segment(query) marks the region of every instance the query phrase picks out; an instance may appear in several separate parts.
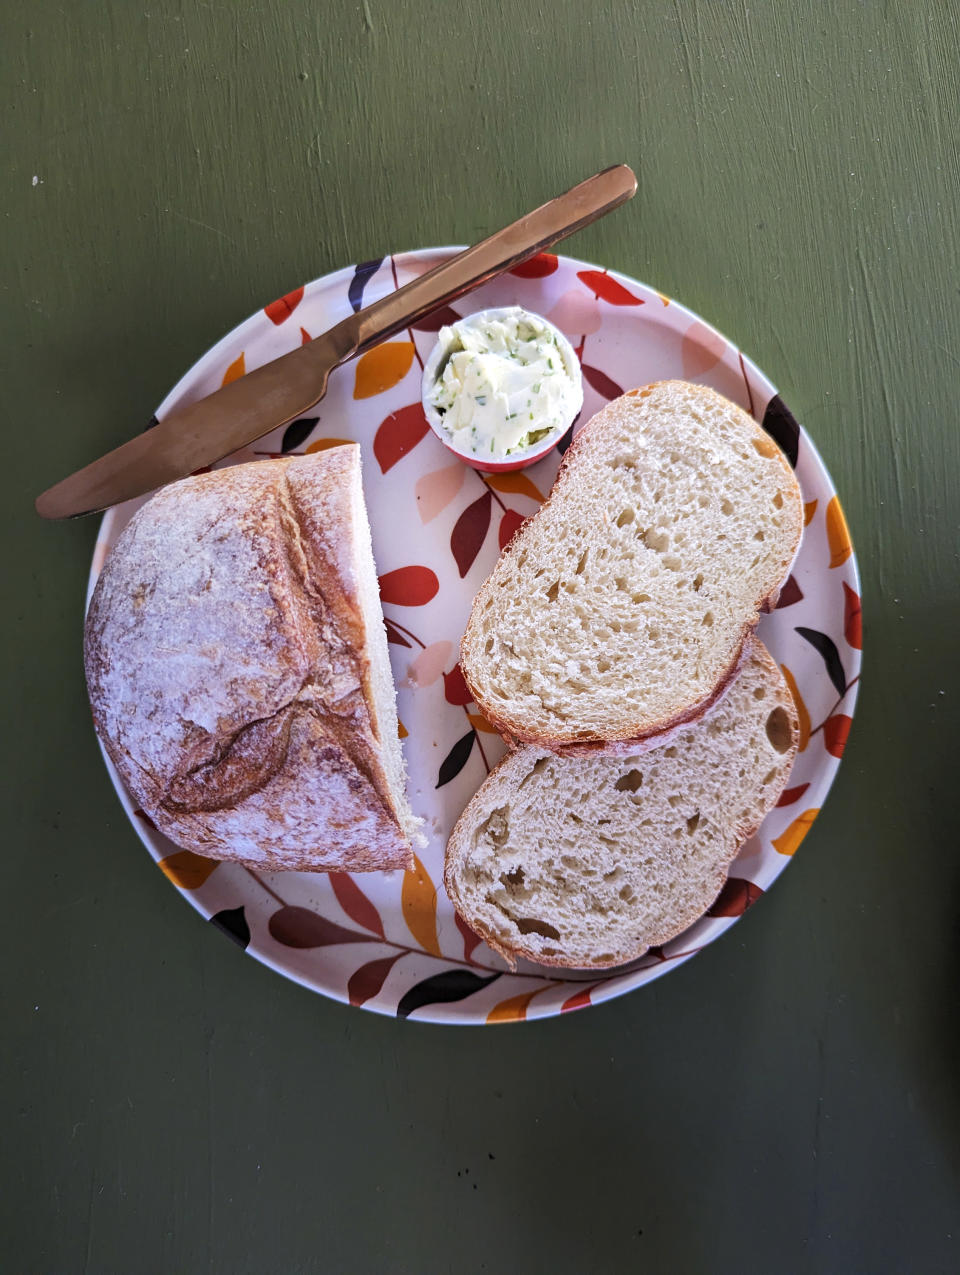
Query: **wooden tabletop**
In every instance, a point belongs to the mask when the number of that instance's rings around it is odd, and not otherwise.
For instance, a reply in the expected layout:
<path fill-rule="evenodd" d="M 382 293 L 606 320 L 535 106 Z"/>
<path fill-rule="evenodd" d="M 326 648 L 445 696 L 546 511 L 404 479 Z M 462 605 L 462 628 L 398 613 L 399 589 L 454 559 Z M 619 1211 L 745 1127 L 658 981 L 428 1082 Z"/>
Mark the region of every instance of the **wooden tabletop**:
<path fill-rule="evenodd" d="M 959 1262 L 960 1069 L 956 740 L 960 726 L 958 527 L 960 320 L 957 10 L 949 4 L 765 4 L 607 0 L 602 3 L 348 3 L 66 4 L 10 3 L 0 53 L 4 251 L 0 256 L 0 401 L 6 446 L 3 788 L 5 796 L 3 1268 L 25 1272 L 954 1271 Z M 31 506 L 40 489 L 138 430 L 185 368 L 241 318 L 307 279 L 394 250 L 474 240 L 604 165 L 624 160 L 639 172 L 634 203 L 570 240 L 568 251 L 640 278 L 699 312 L 756 359 L 811 434 L 840 489 L 864 577 L 864 678 L 846 756 L 824 811 L 782 881 L 729 935 L 666 979 L 599 1008 L 549 1021 L 484 1030 L 441 1028 L 377 1017 L 312 995 L 246 957 L 188 908 L 144 853 L 111 788 L 90 725 L 81 668 L 82 603 L 96 523 L 41 524 Z"/>

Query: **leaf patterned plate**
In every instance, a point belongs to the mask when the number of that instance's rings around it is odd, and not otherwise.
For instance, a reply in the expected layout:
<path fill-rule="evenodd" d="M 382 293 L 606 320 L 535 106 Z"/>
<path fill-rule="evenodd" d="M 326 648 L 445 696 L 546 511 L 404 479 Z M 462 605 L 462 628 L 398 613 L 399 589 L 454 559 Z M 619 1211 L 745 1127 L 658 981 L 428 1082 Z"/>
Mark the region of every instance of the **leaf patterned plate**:
<path fill-rule="evenodd" d="M 414 808 L 425 817 L 429 841 L 413 871 L 362 875 L 255 872 L 179 850 L 156 831 L 110 772 L 130 820 L 163 873 L 201 914 L 265 964 L 316 992 L 381 1013 L 437 1022 L 490 1023 L 551 1016 L 607 1000 L 662 976 L 726 931 L 780 874 L 808 831 L 835 776 L 850 725 L 860 667 L 861 630 L 858 573 L 841 506 L 821 458 L 765 376 L 725 338 L 683 306 L 630 278 L 565 257 L 543 254 L 449 307 L 334 373 L 320 407 L 224 463 L 322 449 L 352 439 L 362 447 L 364 478 Z M 678 938 L 622 969 L 565 976 L 524 963 L 514 974 L 456 916 L 441 887 L 444 844 L 455 819 L 505 747 L 471 702 L 457 664 L 458 644 L 474 594 L 512 533 L 537 507 L 554 479 L 564 444 L 527 471 L 484 476 L 456 461 L 429 430 L 419 403 L 420 371 L 440 325 L 475 309 L 516 304 L 542 313 L 568 335 L 584 365 L 585 399 L 582 422 L 623 389 L 674 376 L 707 383 L 751 412 L 787 453 L 803 488 L 806 523 L 801 549 L 776 611 L 762 619 L 760 631 L 795 692 L 802 724 L 801 752 L 782 800 L 734 863 L 729 881 L 707 915 Z M 203 356 L 165 399 L 160 416 L 290 349 L 457 251 L 447 248 L 397 255 L 339 271 L 298 289 L 254 314 Z M 138 505 L 132 502 L 105 515 L 94 555 L 90 587 L 120 530 Z"/>

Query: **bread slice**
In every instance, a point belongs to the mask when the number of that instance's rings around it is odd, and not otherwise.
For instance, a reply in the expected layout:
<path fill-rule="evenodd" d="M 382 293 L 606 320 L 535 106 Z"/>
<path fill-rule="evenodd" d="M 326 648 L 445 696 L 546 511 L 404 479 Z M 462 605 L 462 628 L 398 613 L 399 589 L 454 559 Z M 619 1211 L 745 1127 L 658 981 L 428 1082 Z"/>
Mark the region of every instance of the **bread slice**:
<path fill-rule="evenodd" d="M 585 426 L 568 450 L 549 499 L 512 539 L 476 598 L 461 648 L 462 671 L 479 708 L 510 741 L 543 744 L 553 749 L 646 737 L 696 716 L 718 695 L 734 672 L 744 640 L 757 623 L 760 610 L 772 606 L 799 545 L 803 522 L 800 489 L 781 451 L 744 411 L 708 388 L 671 380 L 633 391 L 611 402 Z"/>
<path fill-rule="evenodd" d="M 462 919 L 513 964 L 518 956 L 546 965 L 580 968 L 617 966 L 678 935 L 706 911 L 725 883 L 730 862 L 778 799 L 788 777 L 797 748 L 798 720 L 792 697 L 776 664 L 757 638 L 749 638 L 739 672 L 720 700 L 701 718 L 622 756 L 596 752 L 585 757 L 561 756 L 529 745 L 507 755 L 488 777 L 458 820 L 447 846 L 444 879 L 447 891 Z"/>
<path fill-rule="evenodd" d="M 86 619 L 85 664 L 95 726 L 127 787 L 158 828 L 178 844 L 199 854 L 274 869 L 362 871 L 413 866 L 411 843 L 420 823 L 407 804 L 393 684 L 362 488 L 359 447 L 349 445 L 302 457 L 236 466 L 171 484 L 156 494 L 125 527 L 101 573 Z"/>

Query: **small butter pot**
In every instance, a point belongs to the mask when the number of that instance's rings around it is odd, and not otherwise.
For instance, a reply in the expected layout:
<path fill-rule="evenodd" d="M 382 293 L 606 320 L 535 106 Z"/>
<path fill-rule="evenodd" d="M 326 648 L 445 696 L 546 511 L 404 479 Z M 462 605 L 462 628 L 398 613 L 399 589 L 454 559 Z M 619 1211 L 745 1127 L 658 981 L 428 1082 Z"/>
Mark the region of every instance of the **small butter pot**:
<path fill-rule="evenodd" d="M 478 311 L 441 330 L 439 338 L 424 367 L 421 396 L 426 419 L 439 440 L 464 463 L 483 472 L 503 472 L 523 469 L 539 460 L 552 450 L 577 418 L 583 403 L 581 368 L 575 352 L 567 338 L 545 318 L 515 305 Z"/>

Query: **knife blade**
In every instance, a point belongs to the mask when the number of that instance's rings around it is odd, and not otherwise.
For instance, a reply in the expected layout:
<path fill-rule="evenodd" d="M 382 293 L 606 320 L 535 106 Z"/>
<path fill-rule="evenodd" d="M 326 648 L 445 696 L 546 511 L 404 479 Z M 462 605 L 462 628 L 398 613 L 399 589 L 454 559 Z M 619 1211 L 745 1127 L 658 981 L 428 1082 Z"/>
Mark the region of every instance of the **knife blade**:
<path fill-rule="evenodd" d="M 208 465 L 253 442 L 312 408 L 324 396 L 333 369 L 430 313 L 510 269 L 626 202 L 636 192 L 636 177 L 626 165 L 616 165 L 597 174 L 392 293 L 347 318 L 308 343 L 252 371 L 203 398 L 173 412 L 149 430 L 113 450 L 45 491 L 36 499 L 36 510 L 44 518 L 66 518 L 94 512 L 151 491 Z"/>

